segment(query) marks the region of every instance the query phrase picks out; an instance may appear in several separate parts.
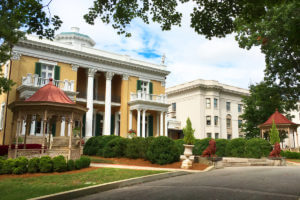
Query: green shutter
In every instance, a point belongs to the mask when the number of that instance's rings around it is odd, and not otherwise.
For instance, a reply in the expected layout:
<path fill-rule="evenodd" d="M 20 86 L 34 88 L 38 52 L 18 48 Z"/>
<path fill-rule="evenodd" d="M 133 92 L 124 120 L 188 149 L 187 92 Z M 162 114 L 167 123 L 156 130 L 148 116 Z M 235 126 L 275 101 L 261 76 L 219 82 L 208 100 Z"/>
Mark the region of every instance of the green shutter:
<path fill-rule="evenodd" d="M 41 63 L 37 62 L 35 64 L 35 74 L 39 75 L 40 78 L 41 76 Z"/>
<path fill-rule="evenodd" d="M 115 121 L 115 116 L 113 115 L 111 115 L 111 135 L 114 135 Z"/>
<path fill-rule="evenodd" d="M 60 66 L 55 66 L 54 76 L 54 80 L 60 80 Z"/>
<path fill-rule="evenodd" d="M 53 123 L 52 126 L 52 130 L 51 133 L 52 131 L 52 136 L 55 136 L 56 130 L 56 123 Z"/>
<path fill-rule="evenodd" d="M 95 136 L 100 136 L 100 130 L 101 126 L 100 128 L 101 122 L 101 114 L 96 114 L 96 123 Z"/>
<path fill-rule="evenodd" d="M 149 137 L 153 136 L 153 116 L 151 115 L 149 116 L 148 117 L 148 135 Z"/>
<path fill-rule="evenodd" d="M 85 128 L 86 118 L 86 114 L 83 115 L 82 124 L 82 137 L 85 137 Z"/>
<path fill-rule="evenodd" d="M 141 90 L 141 80 L 137 80 L 137 91 Z"/>
<path fill-rule="evenodd" d="M 149 82 L 149 94 L 153 94 L 153 83 L 151 82 Z"/>

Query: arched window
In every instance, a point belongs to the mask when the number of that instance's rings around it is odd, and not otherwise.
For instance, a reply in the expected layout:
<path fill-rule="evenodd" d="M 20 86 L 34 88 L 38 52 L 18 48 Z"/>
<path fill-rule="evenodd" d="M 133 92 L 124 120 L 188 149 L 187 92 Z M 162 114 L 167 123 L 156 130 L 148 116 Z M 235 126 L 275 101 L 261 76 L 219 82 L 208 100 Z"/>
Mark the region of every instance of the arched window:
<path fill-rule="evenodd" d="M 226 125 L 227 129 L 231 129 L 232 125 L 231 115 L 229 113 L 226 117 Z"/>

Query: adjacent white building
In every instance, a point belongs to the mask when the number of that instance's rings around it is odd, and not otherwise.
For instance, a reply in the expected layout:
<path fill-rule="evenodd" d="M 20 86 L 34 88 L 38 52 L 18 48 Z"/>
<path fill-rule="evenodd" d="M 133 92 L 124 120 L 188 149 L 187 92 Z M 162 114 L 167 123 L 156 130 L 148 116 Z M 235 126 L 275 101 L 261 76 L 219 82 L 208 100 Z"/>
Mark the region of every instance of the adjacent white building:
<path fill-rule="evenodd" d="M 168 98 L 168 101 L 171 105 L 169 109 L 169 117 L 170 119 L 168 124 L 169 132 L 169 136 L 176 138 L 180 137 L 180 131 L 186 125 L 186 121 L 188 117 L 191 119 L 192 125 L 195 130 L 194 134 L 197 139 L 201 139 L 207 137 L 228 139 L 242 137 L 245 135 L 241 132 L 240 126 L 242 122 L 242 118 L 240 116 L 243 111 L 242 97 L 249 94 L 249 90 L 228 85 L 222 84 L 217 81 L 211 80 L 203 80 L 199 79 L 194 81 L 174 86 L 166 89 L 166 93 Z"/>

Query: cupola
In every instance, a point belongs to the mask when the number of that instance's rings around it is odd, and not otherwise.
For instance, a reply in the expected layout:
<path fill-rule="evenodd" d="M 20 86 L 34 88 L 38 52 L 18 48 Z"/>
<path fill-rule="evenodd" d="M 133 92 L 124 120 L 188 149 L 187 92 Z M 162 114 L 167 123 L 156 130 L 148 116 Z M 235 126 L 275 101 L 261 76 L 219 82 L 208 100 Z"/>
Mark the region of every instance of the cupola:
<path fill-rule="evenodd" d="M 78 32 L 81 30 L 77 27 L 72 27 L 70 32 L 63 32 L 55 36 L 55 41 L 62 42 L 60 43 L 70 44 L 74 46 L 81 47 L 79 46 L 92 47 L 95 45 L 94 39 L 93 41 L 88 35 L 86 35 Z"/>

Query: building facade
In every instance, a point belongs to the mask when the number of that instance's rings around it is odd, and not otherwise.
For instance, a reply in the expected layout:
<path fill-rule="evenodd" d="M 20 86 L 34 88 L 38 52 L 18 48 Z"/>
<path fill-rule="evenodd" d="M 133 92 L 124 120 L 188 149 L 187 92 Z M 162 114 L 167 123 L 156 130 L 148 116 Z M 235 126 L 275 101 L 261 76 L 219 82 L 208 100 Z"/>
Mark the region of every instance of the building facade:
<path fill-rule="evenodd" d="M 168 97 L 168 101 L 170 104 L 169 111 L 169 135 L 174 138 L 181 136 L 171 136 L 186 126 L 186 121 L 188 117 L 191 119 L 192 125 L 195 130 L 194 136 L 198 139 L 200 139 L 208 137 L 229 139 L 233 138 L 244 137 L 244 135 L 241 131 L 242 118 L 239 116 L 242 115 L 243 109 L 242 97 L 249 94 L 248 90 L 240 88 L 219 83 L 218 81 L 208 80 L 203 80 L 199 79 L 194 81 L 174 86 L 166 89 L 166 93 Z"/>
<path fill-rule="evenodd" d="M 13 113 L 7 107 L 8 104 L 18 100 L 24 100 L 28 98 L 39 88 L 47 84 L 50 78 L 54 79 L 54 84 L 61 89 L 73 100 L 78 104 L 86 106 L 89 109 L 83 119 L 84 123 L 83 135 L 87 138 L 100 135 L 118 135 L 127 138 L 127 134 L 130 129 L 134 129 L 138 136 L 144 137 L 151 136 L 166 135 L 167 125 L 166 117 L 169 104 L 168 104 L 165 93 L 165 81 L 166 77 L 169 73 L 164 65 L 155 64 L 133 59 L 128 56 L 104 51 L 93 48 L 95 43 L 89 36 L 79 33 L 79 28 L 72 28 L 71 32 L 64 32 L 56 36 L 54 41 L 43 39 L 29 35 L 26 40 L 21 40 L 13 49 L 12 58 L 1 66 L 4 76 L 16 83 L 8 93 L 3 93 L 0 97 L 0 144 L 7 144 L 11 135 L 16 133 L 16 127 L 12 126 Z M 47 126 L 52 126 L 52 132 L 53 136 L 67 136 L 69 128 L 63 120 L 55 124 L 47 124 Z M 33 116 L 34 119 L 30 126 L 30 135 L 41 135 L 42 124 L 37 116 Z M 25 134 L 25 121 L 22 126 L 22 133 Z"/>

